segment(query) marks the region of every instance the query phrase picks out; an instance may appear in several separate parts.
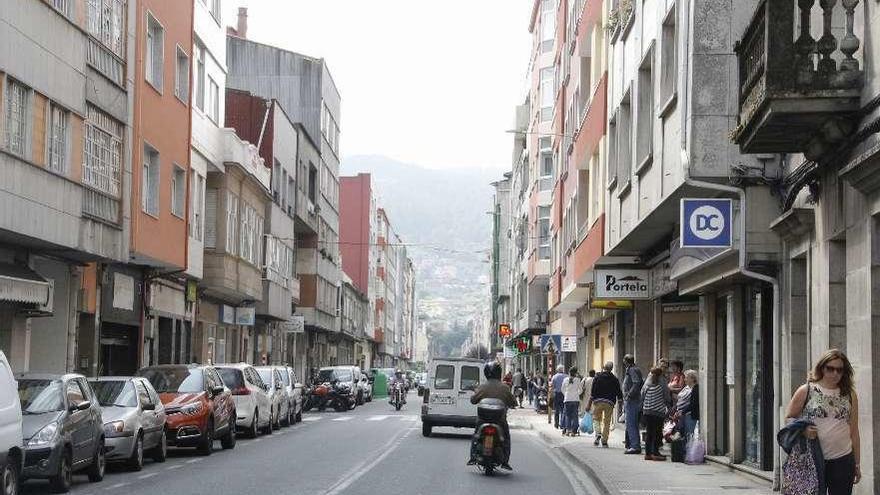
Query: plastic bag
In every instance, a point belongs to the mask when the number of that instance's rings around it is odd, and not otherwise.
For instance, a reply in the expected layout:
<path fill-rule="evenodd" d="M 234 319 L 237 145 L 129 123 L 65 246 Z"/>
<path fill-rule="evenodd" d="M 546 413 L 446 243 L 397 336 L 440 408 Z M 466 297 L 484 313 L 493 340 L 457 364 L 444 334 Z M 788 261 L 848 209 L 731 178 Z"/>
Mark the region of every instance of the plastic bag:
<path fill-rule="evenodd" d="M 675 431 L 676 427 L 676 422 L 670 419 L 664 423 L 662 433 L 663 437 L 667 442 L 672 440 L 672 436 Z"/>
<path fill-rule="evenodd" d="M 594 431 L 594 424 L 592 414 L 589 412 L 585 412 L 580 422 L 580 432 L 587 434 L 592 434 Z"/>
<path fill-rule="evenodd" d="M 705 461 L 705 454 L 706 452 L 705 445 L 699 436 L 699 424 L 697 424 L 692 435 L 687 444 L 685 460 L 685 464 L 703 464 Z"/>

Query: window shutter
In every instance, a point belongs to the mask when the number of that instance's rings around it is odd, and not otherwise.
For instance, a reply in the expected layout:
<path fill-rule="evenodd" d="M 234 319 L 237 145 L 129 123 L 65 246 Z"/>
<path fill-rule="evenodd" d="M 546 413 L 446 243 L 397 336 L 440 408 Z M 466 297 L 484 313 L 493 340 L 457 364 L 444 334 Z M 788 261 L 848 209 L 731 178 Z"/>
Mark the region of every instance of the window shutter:
<path fill-rule="evenodd" d="M 207 189 L 205 196 L 205 248 L 216 248 L 217 226 L 217 189 Z"/>

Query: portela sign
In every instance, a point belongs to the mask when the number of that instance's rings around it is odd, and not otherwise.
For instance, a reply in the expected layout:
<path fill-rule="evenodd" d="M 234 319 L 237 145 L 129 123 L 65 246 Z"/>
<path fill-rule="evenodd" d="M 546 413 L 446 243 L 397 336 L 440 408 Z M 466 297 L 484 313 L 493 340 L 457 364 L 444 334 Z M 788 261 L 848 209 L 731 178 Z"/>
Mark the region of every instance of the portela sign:
<path fill-rule="evenodd" d="M 595 269 L 595 298 L 602 299 L 646 300 L 651 298 L 650 271 L 646 269 L 609 268 L 611 269 Z"/>

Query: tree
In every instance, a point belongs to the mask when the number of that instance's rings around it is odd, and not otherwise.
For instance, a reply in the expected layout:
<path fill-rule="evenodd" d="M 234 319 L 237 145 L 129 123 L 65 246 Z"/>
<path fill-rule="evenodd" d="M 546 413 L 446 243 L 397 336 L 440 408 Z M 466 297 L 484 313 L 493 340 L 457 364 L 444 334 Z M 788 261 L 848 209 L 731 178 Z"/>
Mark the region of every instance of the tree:
<path fill-rule="evenodd" d="M 488 349 L 482 344 L 477 344 L 479 345 L 469 347 L 464 356 L 470 358 L 475 358 L 484 360 L 488 359 L 490 354 Z"/>

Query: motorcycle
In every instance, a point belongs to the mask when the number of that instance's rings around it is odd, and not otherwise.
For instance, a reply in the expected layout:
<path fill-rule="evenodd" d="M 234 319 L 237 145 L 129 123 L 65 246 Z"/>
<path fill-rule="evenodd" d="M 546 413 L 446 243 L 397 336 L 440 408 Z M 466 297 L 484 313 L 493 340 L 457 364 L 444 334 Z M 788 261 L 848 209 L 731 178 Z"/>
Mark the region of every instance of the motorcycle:
<path fill-rule="evenodd" d="M 400 411 L 405 402 L 405 395 L 404 386 L 401 382 L 396 382 L 393 386 L 391 393 L 390 401 L 391 405 L 396 409 L 394 410 Z"/>
<path fill-rule="evenodd" d="M 486 476 L 492 476 L 497 468 L 507 465 L 508 443 L 510 439 L 506 438 L 503 426 L 506 419 L 507 408 L 503 401 L 496 399 L 482 399 L 477 406 L 478 421 L 471 443 L 471 456 L 468 464 L 478 466 Z"/>
<path fill-rule="evenodd" d="M 329 397 L 331 387 L 329 383 L 322 383 L 309 388 L 305 392 L 305 398 L 303 404 L 303 411 L 309 411 L 314 408 L 320 411 L 324 411 L 328 405 L 328 395 Z"/>
<path fill-rule="evenodd" d="M 356 408 L 356 396 L 349 385 L 343 384 L 335 380 L 329 384 L 329 390 L 327 394 L 327 403 L 328 407 L 333 407 L 337 412 L 341 412 Z"/>
<path fill-rule="evenodd" d="M 536 408 L 536 412 L 541 413 L 546 413 L 548 408 L 548 398 L 546 389 L 541 388 L 543 389 L 539 389 L 535 398 Z"/>

